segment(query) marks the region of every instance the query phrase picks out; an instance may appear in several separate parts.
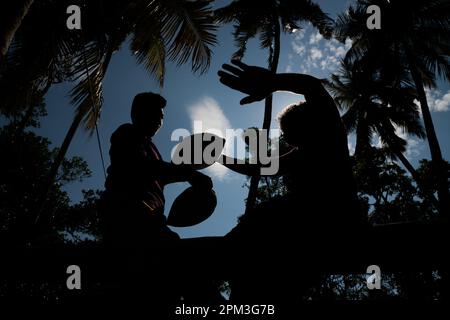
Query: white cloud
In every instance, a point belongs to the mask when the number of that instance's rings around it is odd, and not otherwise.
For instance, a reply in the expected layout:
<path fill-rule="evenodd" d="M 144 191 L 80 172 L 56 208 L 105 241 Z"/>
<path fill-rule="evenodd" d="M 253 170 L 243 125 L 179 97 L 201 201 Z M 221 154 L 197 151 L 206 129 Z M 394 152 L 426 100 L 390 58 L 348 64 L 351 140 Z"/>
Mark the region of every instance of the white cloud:
<path fill-rule="evenodd" d="M 352 142 L 349 141 L 348 144 L 348 148 L 350 156 L 351 155 L 353 155 L 355 151 L 355 147 Z"/>
<path fill-rule="evenodd" d="M 450 92 L 446 94 L 440 99 L 436 100 L 435 109 L 437 111 L 447 111 L 449 110 L 450 102 Z"/>
<path fill-rule="evenodd" d="M 356 139 L 356 135 L 353 133 L 349 133 L 347 137 L 347 144 L 350 156 L 351 155 L 353 155 L 355 151 Z"/>
<path fill-rule="evenodd" d="M 292 67 L 290 64 L 288 64 L 285 69 L 285 73 L 289 73 L 293 72 Z"/>
<path fill-rule="evenodd" d="M 449 111 L 450 109 L 450 88 L 447 92 L 443 93 L 442 92 L 438 90 L 434 90 L 426 89 L 427 99 L 429 105 L 430 111 L 438 112 L 442 112 Z"/>
<path fill-rule="evenodd" d="M 336 40 L 334 39 L 329 40 L 331 41 L 326 42 L 325 46 L 331 54 L 338 58 L 344 58 L 346 53 L 351 46 L 351 41 L 349 40 L 344 44 L 340 43 Z"/>
<path fill-rule="evenodd" d="M 323 38 L 323 36 L 317 31 L 315 34 L 313 32 L 310 36 L 309 43 L 311 45 L 317 45 Z"/>
<path fill-rule="evenodd" d="M 311 52 L 311 56 L 310 54 L 312 60 L 317 60 L 322 58 L 323 56 L 323 54 L 321 50 L 316 47 L 313 47 L 310 52 Z"/>
<path fill-rule="evenodd" d="M 206 96 L 187 108 L 190 118 L 194 133 L 197 133 L 194 127 L 194 121 L 201 121 L 202 127 L 202 132 L 207 132 L 212 130 L 221 132 L 222 137 L 226 137 L 226 130 L 232 128 L 231 123 L 216 100 Z M 222 181 L 226 178 L 229 171 L 227 168 L 222 165 L 216 163 L 206 169 L 210 175 Z M 225 153 L 229 154 L 232 148 L 231 144 L 227 142 L 225 146 Z"/>
<path fill-rule="evenodd" d="M 221 131 L 224 138 L 226 129 L 231 128 L 231 124 L 230 122 L 217 102 L 213 98 L 209 97 L 203 97 L 196 103 L 188 107 L 188 110 L 191 121 L 202 121 L 202 126 L 205 131 L 212 129 L 219 130 Z"/>
<path fill-rule="evenodd" d="M 305 51 L 306 47 L 303 45 L 301 45 L 295 42 L 292 42 L 292 48 L 297 55 L 303 55 L 303 54 Z"/>
<path fill-rule="evenodd" d="M 350 48 L 352 44 L 352 40 L 348 39 L 343 43 L 341 43 L 335 39 L 325 40 L 323 36 L 310 25 L 301 31 L 301 33 L 295 35 L 291 44 L 292 50 L 292 54 L 288 56 L 288 63 L 286 70 L 297 72 L 299 71 L 303 73 L 313 74 L 319 72 L 313 68 L 315 68 L 332 73 L 338 69 L 340 60 L 344 58 L 346 53 Z M 309 34 L 309 38 L 305 42 L 305 34 Z M 296 70 L 295 66 L 298 66 Z"/>
<path fill-rule="evenodd" d="M 303 29 L 296 29 L 295 33 L 294 31 L 295 36 L 294 38 L 299 41 L 303 39 L 305 35 L 306 31 L 305 28 L 301 28 Z"/>
<path fill-rule="evenodd" d="M 321 60 L 320 65 L 321 69 L 324 70 L 335 70 L 339 62 L 339 60 L 334 56 L 327 56 L 325 59 Z"/>
<path fill-rule="evenodd" d="M 420 154 L 422 151 L 422 145 L 418 140 L 417 138 L 413 138 L 410 136 L 399 127 L 396 127 L 396 134 L 407 141 L 407 145 L 405 155 L 408 158 L 417 158 Z"/>

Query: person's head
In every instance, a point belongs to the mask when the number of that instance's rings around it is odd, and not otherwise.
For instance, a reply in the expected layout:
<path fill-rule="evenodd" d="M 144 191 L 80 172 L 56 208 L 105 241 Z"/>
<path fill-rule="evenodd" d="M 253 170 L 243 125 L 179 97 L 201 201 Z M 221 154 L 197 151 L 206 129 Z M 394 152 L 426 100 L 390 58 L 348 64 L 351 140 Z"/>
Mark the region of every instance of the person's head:
<path fill-rule="evenodd" d="M 136 95 L 132 103 L 131 112 L 131 119 L 133 124 L 145 135 L 150 137 L 154 135 L 159 129 L 162 125 L 164 114 L 164 109 L 166 105 L 166 101 L 161 95 L 150 92 L 144 92 Z"/>
<path fill-rule="evenodd" d="M 287 106 L 279 113 L 278 118 L 279 125 L 285 141 L 289 144 L 296 147 L 305 146 L 308 142 L 312 134 L 314 134 L 314 127 L 316 124 L 317 119 L 311 119 L 310 112 L 311 106 L 306 102 L 300 102 L 300 103 Z"/>

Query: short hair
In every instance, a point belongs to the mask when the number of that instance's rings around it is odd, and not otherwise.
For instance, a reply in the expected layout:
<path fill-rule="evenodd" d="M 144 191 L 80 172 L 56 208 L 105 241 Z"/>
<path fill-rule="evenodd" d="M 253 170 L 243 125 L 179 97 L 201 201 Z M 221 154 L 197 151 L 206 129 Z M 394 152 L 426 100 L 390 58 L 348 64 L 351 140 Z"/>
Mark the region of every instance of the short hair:
<path fill-rule="evenodd" d="M 300 103 L 288 105 L 280 112 L 277 117 L 281 131 L 286 131 L 284 130 L 288 128 L 292 129 L 294 128 L 303 129 L 298 127 L 301 122 L 305 126 L 309 125 L 307 124 L 313 125 L 312 121 L 309 116 L 310 110 L 309 110 L 311 106 L 306 102 L 298 102 Z"/>
<path fill-rule="evenodd" d="M 150 92 L 144 92 L 136 95 L 133 100 L 131 110 L 131 118 L 134 123 L 135 119 L 145 112 L 148 112 L 148 108 L 156 108 L 163 109 L 166 105 L 166 99 L 161 96 L 161 95 Z"/>

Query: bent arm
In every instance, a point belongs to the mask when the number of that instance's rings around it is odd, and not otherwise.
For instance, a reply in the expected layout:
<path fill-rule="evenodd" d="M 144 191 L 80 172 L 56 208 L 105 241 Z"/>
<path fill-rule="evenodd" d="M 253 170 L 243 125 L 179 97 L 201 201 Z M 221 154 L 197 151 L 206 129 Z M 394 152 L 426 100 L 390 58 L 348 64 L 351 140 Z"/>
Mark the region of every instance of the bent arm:
<path fill-rule="evenodd" d="M 265 166 L 260 163 L 250 163 L 247 161 L 244 163 L 240 160 L 230 157 L 222 155 L 218 161 L 223 165 L 229 169 L 237 173 L 249 176 L 256 176 L 261 175 L 261 169 Z M 298 150 L 297 148 L 293 148 L 293 149 L 286 153 L 281 156 L 277 157 L 270 158 L 270 162 L 278 161 L 279 165 L 279 169 L 276 175 L 281 175 L 286 173 L 295 161 L 295 154 Z"/>
<path fill-rule="evenodd" d="M 310 121 L 316 122 L 321 127 L 323 132 L 329 132 L 330 135 L 338 133 L 343 134 L 345 130 L 343 127 L 338 109 L 333 99 L 324 87 L 319 79 L 309 75 L 301 74 L 284 73 L 282 74 L 276 74 L 273 79 L 273 91 L 287 91 L 304 95 L 305 99 L 313 108 L 309 109 L 315 114 L 311 116 Z"/>
<path fill-rule="evenodd" d="M 159 179 L 165 184 L 180 182 L 189 182 L 192 178 L 195 173 L 195 170 L 186 165 L 181 164 L 177 165 L 169 162 L 159 161 L 160 162 L 156 167 L 157 174 Z"/>
<path fill-rule="evenodd" d="M 272 82 L 272 92 L 281 91 L 287 91 L 292 92 L 297 94 L 301 94 L 305 96 L 305 98 L 312 97 L 316 95 L 328 94 L 322 85 L 319 79 L 309 75 L 303 74 L 285 73 L 281 73 L 274 76 Z"/>
<path fill-rule="evenodd" d="M 246 162 L 242 164 L 242 160 L 226 156 L 227 155 L 221 155 L 221 156 L 218 161 L 218 162 L 234 172 L 244 175 L 250 176 L 254 176 L 259 175 L 261 165 L 257 163 L 254 164 L 250 163 L 246 160 Z"/>
<path fill-rule="evenodd" d="M 278 91 L 286 91 L 304 95 L 306 101 L 318 107 L 314 108 L 322 115 L 324 111 L 333 114 L 334 117 L 339 117 L 339 113 L 333 99 L 324 87 L 319 79 L 309 75 L 303 74 L 284 73 L 280 74 L 276 74 L 273 79 L 273 92 Z"/>
<path fill-rule="evenodd" d="M 241 104 L 246 104 L 262 100 L 272 93 L 278 91 L 287 91 L 304 95 L 307 100 L 313 100 L 318 98 L 322 100 L 327 98 L 327 102 L 333 100 L 323 86 L 320 80 L 312 76 L 304 74 L 287 73 L 275 74 L 264 68 L 246 65 L 240 61 L 232 60 L 232 65 L 224 64 L 218 74 L 220 78 L 220 82 L 229 87 L 248 95 L 240 101 Z"/>
<path fill-rule="evenodd" d="M 130 141 L 116 141 L 111 148 L 111 161 L 114 166 L 120 168 L 130 176 L 139 181 L 152 180 L 159 180 L 164 184 L 179 182 L 189 181 L 195 173 L 193 172 L 194 170 L 184 165 L 178 165 L 160 160 L 146 158 L 143 156 L 139 145 Z"/>

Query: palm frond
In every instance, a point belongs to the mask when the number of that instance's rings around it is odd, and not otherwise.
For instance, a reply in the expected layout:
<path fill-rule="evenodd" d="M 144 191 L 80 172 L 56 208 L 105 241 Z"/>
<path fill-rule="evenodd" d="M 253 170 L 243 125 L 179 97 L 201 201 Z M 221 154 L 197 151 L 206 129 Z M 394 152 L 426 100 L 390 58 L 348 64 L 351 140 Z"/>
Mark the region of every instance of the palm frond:
<path fill-rule="evenodd" d="M 333 32 L 334 35 L 339 41 L 344 42 L 348 38 L 355 40 L 363 37 L 363 35 L 367 30 L 365 22 L 367 18 L 365 10 L 366 7 L 359 5 L 354 6 L 350 6 L 346 12 L 339 15 L 336 20 L 334 25 Z"/>
<path fill-rule="evenodd" d="M 144 23 L 140 23 L 135 27 L 131 41 L 130 48 L 132 52 L 136 57 L 138 63 L 142 64 L 158 82 L 161 87 L 163 86 L 165 73 L 166 49 L 165 42 L 161 34 L 161 28 L 158 22 L 151 19 L 149 19 Z"/>
<path fill-rule="evenodd" d="M 403 138 L 397 135 L 396 128 L 389 119 L 381 119 L 376 125 L 379 136 L 383 145 L 390 147 L 388 148 L 394 152 L 392 153 L 398 152 L 402 153 L 406 151 L 407 141 Z"/>
<path fill-rule="evenodd" d="M 346 112 L 342 117 L 344 124 L 349 132 L 356 132 L 359 152 L 369 143 L 372 135 L 376 133 L 381 139 L 383 143 L 390 146 L 394 153 L 405 151 L 406 142 L 399 137 L 395 136 L 395 128 L 399 127 L 409 134 L 421 138 L 425 136 L 424 130 L 420 120 L 420 115 L 415 101 L 418 97 L 415 87 L 409 86 L 402 86 L 403 81 L 397 81 L 397 77 L 385 77 L 386 71 L 383 66 L 372 65 L 359 61 L 351 62 L 343 60 L 337 74 L 332 75 L 328 86 L 335 99 Z"/>
<path fill-rule="evenodd" d="M 232 1 L 231 3 L 226 6 L 219 8 L 214 11 L 214 19 L 217 23 L 222 24 L 230 23 L 236 21 L 240 20 L 239 15 L 246 12 L 248 8 L 247 7 L 245 3 L 241 1 Z"/>
<path fill-rule="evenodd" d="M 168 42 L 168 55 L 169 59 L 176 60 L 179 65 L 187 62 L 190 58 L 192 62 L 192 71 L 203 73 L 209 68 L 212 53 L 210 47 L 216 44 L 217 40 L 215 34 L 217 27 L 214 22 L 213 15 L 209 0 L 190 1 L 186 0 L 168 0 L 166 1 L 161 1 L 158 7 L 158 13 L 161 18 L 161 36 Z"/>
<path fill-rule="evenodd" d="M 323 12 L 320 6 L 310 0 L 305 0 L 301 1 L 295 0 L 279 0 L 279 14 L 285 27 L 291 25 L 297 26 L 301 22 L 309 22 L 327 39 L 331 38 L 333 30 L 333 21 L 327 14 Z"/>
<path fill-rule="evenodd" d="M 256 28 L 244 30 L 242 30 L 236 26 L 234 33 L 233 33 L 236 45 L 238 49 L 238 50 L 233 53 L 232 58 L 233 59 L 241 60 L 244 56 L 246 52 L 247 48 L 247 44 L 250 39 L 255 37 L 257 32 Z"/>
<path fill-rule="evenodd" d="M 103 100 L 102 80 L 103 78 L 102 67 L 98 65 L 89 76 L 85 76 L 70 92 L 71 98 L 71 103 L 76 106 L 76 114 L 82 116 L 85 128 L 92 134 L 99 117 Z"/>
<path fill-rule="evenodd" d="M 272 48 L 275 35 L 274 24 L 278 22 L 276 21 L 267 21 L 267 22 L 263 24 L 260 28 L 260 46 L 263 50 L 264 49 Z"/>
<path fill-rule="evenodd" d="M 62 11 L 60 2 L 52 2 L 44 4 L 36 2 L 32 7 L 17 32 L 6 58 L 6 62 L 3 66 L 0 77 L 0 91 L 9 93 L 0 96 L 0 112 L 4 114 L 20 113 L 23 109 L 33 105 L 37 105 L 52 83 L 67 80 L 67 67 L 77 45 L 77 35 L 69 32 L 67 28 L 60 27 L 65 21 L 63 16 L 57 13 Z M 56 19 L 42 19 L 42 15 L 54 16 Z M 36 25 L 39 25 L 39 32 L 36 32 Z"/>
<path fill-rule="evenodd" d="M 415 17 L 416 19 L 416 24 L 423 26 L 437 26 L 444 29 L 448 30 L 450 27 L 450 2 L 443 0 L 432 0 L 430 1 L 422 1 L 418 6 Z"/>
<path fill-rule="evenodd" d="M 70 91 L 71 103 L 76 106 L 76 113 L 83 116 L 83 122 L 87 130 L 92 134 L 100 115 L 103 98 L 102 82 L 113 53 L 117 48 L 115 42 L 111 41 L 106 43 L 100 42 L 91 42 L 82 50 L 78 54 L 74 60 L 73 74 L 74 78 L 79 83 Z"/>
<path fill-rule="evenodd" d="M 348 108 L 347 112 L 342 116 L 342 120 L 346 129 L 348 134 L 351 133 L 355 132 L 358 124 L 358 112 L 357 108 Z"/>
<path fill-rule="evenodd" d="M 449 53 L 443 54 L 437 50 L 428 50 L 426 55 L 425 53 L 422 58 L 423 62 L 426 67 L 426 70 L 429 70 L 433 74 L 437 74 L 441 78 L 447 81 L 450 81 L 450 57 Z"/>

